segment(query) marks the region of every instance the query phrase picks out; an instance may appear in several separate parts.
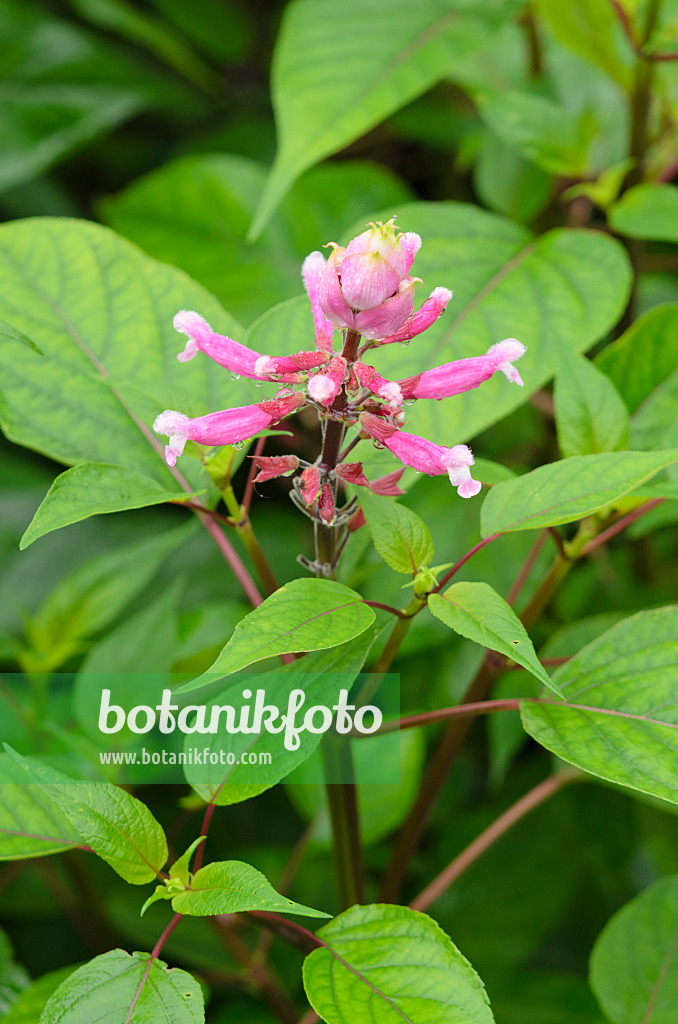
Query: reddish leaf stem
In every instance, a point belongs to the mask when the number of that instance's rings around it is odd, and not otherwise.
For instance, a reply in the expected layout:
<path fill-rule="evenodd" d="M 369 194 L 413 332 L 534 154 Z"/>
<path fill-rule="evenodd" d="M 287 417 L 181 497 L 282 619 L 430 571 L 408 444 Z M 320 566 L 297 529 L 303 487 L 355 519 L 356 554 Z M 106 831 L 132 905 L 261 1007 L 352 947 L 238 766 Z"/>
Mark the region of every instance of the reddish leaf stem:
<path fill-rule="evenodd" d="M 512 585 L 507 595 L 506 600 L 509 605 L 513 606 L 529 576 L 534 566 L 545 543 L 548 534 L 545 530 L 540 532 L 522 567 Z"/>
<path fill-rule="evenodd" d="M 130 1024 L 134 1011 L 150 973 L 151 967 L 154 960 L 157 959 L 166 942 L 184 915 L 178 913 L 173 916 L 156 943 L 152 951 L 140 983 L 131 1005 L 126 1019 L 125 1024 Z"/>
<path fill-rule="evenodd" d="M 445 891 L 495 843 L 526 815 L 567 785 L 585 776 L 576 769 L 566 769 L 547 778 L 537 785 L 503 813 L 454 859 L 410 904 L 412 910 L 425 911 L 443 895 Z"/>
<path fill-rule="evenodd" d="M 460 558 L 445 575 L 433 590 L 432 593 L 438 593 L 472 556 L 492 542 L 500 537 L 503 534 L 497 533 L 480 541 Z"/>
<path fill-rule="evenodd" d="M 665 498 L 656 498 L 637 508 L 622 518 L 595 537 L 583 550 L 582 555 L 587 555 L 606 543 L 632 523 L 640 518 L 652 509 L 663 503 Z"/>

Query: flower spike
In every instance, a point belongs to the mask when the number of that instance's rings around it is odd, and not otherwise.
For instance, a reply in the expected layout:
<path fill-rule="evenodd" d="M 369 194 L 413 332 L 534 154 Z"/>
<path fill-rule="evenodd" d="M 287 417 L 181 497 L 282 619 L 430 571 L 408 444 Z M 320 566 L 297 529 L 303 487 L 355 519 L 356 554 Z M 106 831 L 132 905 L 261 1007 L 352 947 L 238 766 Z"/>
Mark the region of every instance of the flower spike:
<path fill-rule="evenodd" d="M 427 330 L 444 312 L 453 294 L 448 288 L 438 287 L 431 294 L 418 311 L 412 314 L 408 320 L 394 333 L 382 337 L 378 344 L 379 346 L 398 342 L 406 342 Z"/>

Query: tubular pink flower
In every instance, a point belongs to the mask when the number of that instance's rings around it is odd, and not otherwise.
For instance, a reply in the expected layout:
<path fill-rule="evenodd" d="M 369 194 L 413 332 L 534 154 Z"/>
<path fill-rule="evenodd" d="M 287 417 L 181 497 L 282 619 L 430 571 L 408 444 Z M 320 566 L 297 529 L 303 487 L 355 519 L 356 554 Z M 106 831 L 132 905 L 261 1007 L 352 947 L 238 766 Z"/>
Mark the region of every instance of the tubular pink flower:
<path fill-rule="evenodd" d="M 305 400 L 303 395 L 295 393 L 291 396 L 257 404 L 220 411 L 196 418 L 190 418 L 184 414 L 171 410 L 165 410 L 154 421 L 153 428 L 157 433 L 168 436 L 169 442 L 165 449 L 167 465 L 174 466 L 178 457 L 183 454 L 185 443 L 189 439 L 208 446 L 215 446 L 233 444 L 249 438 L 300 407 Z"/>
<path fill-rule="evenodd" d="M 178 354 L 177 359 L 182 362 L 190 361 L 200 350 L 220 365 L 236 374 L 254 379 L 266 380 L 274 376 L 294 375 L 299 371 L 322 364 L 329 357 L 323 352 L 299 353 L 295 356 L 275 357 L 263 355 L 232 339 L 215 333 L 207 322 L 197 313 L 190 311 L 181 311 L 174 316 L 174 328 L 188 337 L 184 351 Z"/>
<path fill-rule="evenodd" d="M 324 372 L 315 374 L 310 377 L 308 383 L 308 391 L 310 396 L 315 402 L 326 406 L 331 404 L 339 393 L 346 374 L 347 362 L 342 357 L 334 356 L 330 361 L 329 365 Z"/>
<path fill-rule="evenodd" d="M 302 278 L 311 306 L 315 329 L 316 347 L 327 352 L 332 352 L 334 325 L 324 315 L 320 302 L 320 282 L 325 266 L 325 259 L 321 252 L 315 251 L 307 256 L 302 266 Z"/>
<path fill-rule="evenodd" d="M 526 350 L 522 344 L 514 339 L 506 339 L 490 348 L 485 356 L 467 358 L 448 363 L 403 380 L 399 383 L 404 399 L 441 399 L 474 389 L 487 380 L 497 371 L 504 373 L 509 381 L 523 386 L 522 379 L 512 363 L 523 356 Z"/>
<path fill-rule="evenodd" d="M 436 444 L 423 438 L 397 429 L 382 418 L 369 413 L 363 413 L 360 417 L 361 426 L 379 443 L 390 450 L 402 462 L 420 472 L 424 472 L 431 476 L 447 473 L 451 482 L 457 489 L 460 496 L 471 497 L 480 490 L 481 484 L 471 478 L 470 467 L 473 463 L 473 457 L 466 445 L 458 445 L 450 449 Z"/>
<path fill-rule="evenodd" d="M 395 295 L 373 308 L 364 310 L 355 315 L 355 327 L 365 338 L 370 339 L 382 338 L 393 333 L 412 315 L 414 303 L 414 288 L 419 279 L 410 277 L 404 277 L 399 286 Z"/>
<path fill-rule="evenodd" d="M 452 296 L 452 292 L 448 289 L 439 286 L 431 294 L 418 311 L 412 314 L 409 320 L 404 323 L 394 332 L 390 332 L 388 336 L 382 336 L 378 343 L 380 346 L 396 342 L 405 342 L 427 330 L 443 313 Z"/>
<path fill-rule="evenodd" d="M 356 374 L 361 384 L 374 394 L 393 406 L 402 406 L 403 397 L 399 385 L 384 378 L 372 367 L 358 360 L 353 367 Z"/>

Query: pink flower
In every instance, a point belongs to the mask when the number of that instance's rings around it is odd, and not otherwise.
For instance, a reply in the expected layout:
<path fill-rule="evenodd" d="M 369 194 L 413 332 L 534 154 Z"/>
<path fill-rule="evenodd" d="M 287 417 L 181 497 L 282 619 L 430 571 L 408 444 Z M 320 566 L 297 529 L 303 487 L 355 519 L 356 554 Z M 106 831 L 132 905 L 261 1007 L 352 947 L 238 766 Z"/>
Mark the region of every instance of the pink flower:
<path fill-rule="evenodd" d="M 296 471 L 299 466 L 299 459 L 293 455 L 285 455 L 283 456 L 251 456 L 252 460 L 259 471 L 254 479 L 254 483 L 258 483 L 282 476 L 286 476 Z"/>
<path fill-rule="evenodd" d="M 339 463 L 336 468 L 336 473 L 339 478 L 350 484 L 369 487 L 370 483 L 364 473 L 363 466 L 361 462 L 355 463 Z"/>
<path fill-rule="evenodd" d="M 392 452 L 401 461 L 420 472 L 433 476 L 447 472 L 451 483 L 462 497 L 471 497 L 479 492 L 482 484 L 471 477 L 470 468 L 474 461 L 470 449 L 464 445 L 457 445 L 452 448 L 446 448 L 428 440 L 401 430 L 379 417 L 369 413 L 363 413 L 360 417 L 361 426 L 377 441 Z"/>
<path fill-rule="evenodd" d="M 308 390 L 310 397 L 316 402 L 325 406 L 330 405 L 338 395 L 345 377 L 347 365 L 346 360 L 338 356 L 333 356 L 328 367 L 323 373 L 317 373 L 309 377 Z"/>
<path fill-rule="evenodd" d="M 324 314 L 320 302 L 320 279 L 325 266 L 325 259 L 320 251 L 315 251 L 307 256 L 302 266 L 302 279 L 310 301 L 314 323 L 316 343 L 317 348 L 328 352 L 332 352 L 334 325 Z"/>
<path fill-rule="evenodd" d="M 405 342 L 422 333 L 430 327 L 444 312 L 452 296 L 452 292 L 448 288 L 438 287 L 431 294 L 418 311 L 412 315 L 396 332 L 382 338 L 379 342 L 379 346 L 396 342 Z"/>
<path fill-rule="evenodd" d="M 254 379 L 266 380 L 272 377 L 280 378 L 316 367 L 327 361 L 328 355 L 324 351 L 304 352 L 292 356 L 274 357 L 263 355 L 232 339 L 215 333 L 207 322 L 197 313 L 190 311 L 181 311 L 174 316 L 174 326 L 177 331 L 186 335 L 188 339 L 184 349 L 177 357 L 179 361 L 186 362 L 194 358 L 198 351 L 202 351 L 220 365 L 236 374 Z"/>
<path fill-rule="evenodd" d="M 194 418 L 172 410 L 165 410 L 154 420 L 153 429 L 159 434 L 168 436 L 170 442 L 165 448 L 165 457 L 168 466 L 174 466 L 178 457 L 183 454 L 185 443 L 189 439 L 208 446 L 229 445 L 247 439 L 298 409 L 306 402 L 304 396 L 297 393 L 257 404 L 225 410 Z"/>
<path fill-rule="evenodd" d="M 384 496 L 400 496 L 407 493 L 397 486 L 404 472 L 404 469 L 399 469 L 374 480 L 370 484 L 370 489 L 376 494 Z"/>
<path fill-rule="evenodd" d="M 339 478 L 349 484 L 367 487 L 374 493 L 384 496 L 399 496 L 405 493 L 396 485 L 404 473 L 403 468 L 370 482 L 365 475 L 363 465 L 360 461 L 356 463 L 340 463 L 336 468 L 336 473 Z"/>
<path fill-rule="evenodd" d="M 512 363 L 522 357 L 526 350 L 522 344 L 514 339 L 507 339 L 491 347 L 486 355 L 458 360 L 445 364 L 398 382 L 405 399 L 418 398 L 443 399 L 476 388 L 498 371 L 504 373 L 510 382 L 523 386 L 523 381 Z"/>
<path fill-rule="evenodd" d="M 333 244 L 333 251 L 320 275 L 318 292 L 320 308 L 326 317 L 339 327 L 355 330 L 368 339 L 382 337 L 397 330 L 413 312 L 413 288 L 418 279 L 408 277 L 408 272 L 422 241 L 414 233 L 396 234 L 393 219 L 386 224 L 373 224 L 343 248 Z"/>

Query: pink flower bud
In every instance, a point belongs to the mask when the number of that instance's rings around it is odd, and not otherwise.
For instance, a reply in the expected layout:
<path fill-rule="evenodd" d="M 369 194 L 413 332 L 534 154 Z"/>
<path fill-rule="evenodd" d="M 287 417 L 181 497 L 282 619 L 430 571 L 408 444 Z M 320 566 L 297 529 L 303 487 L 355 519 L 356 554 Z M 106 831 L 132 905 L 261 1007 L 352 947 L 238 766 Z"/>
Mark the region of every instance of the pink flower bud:
<path fill-rule="evenodd" d="M 263 482 L 277 477 L 290 475 L 299 467 L 299 460 L 296 456 L 290 455 L 268 457 L 262 456 L 251 456 L 252 460 L 259 471 L 254 480 L 255 483 Z"/>
<path fill-rule="evenodd" d="M 366 520 L 362 508 L 358 508 L 354 514 L 349 519 L 346 525 L 349 532 L 355 532 L 366 525 Z"/>
<path fill-rule="evenodd" d="M 273 423 L 304 405 L 304 395 L 294 394 L 287 397 L 257 404 L 220 411 L 200 417 L 190 418 L 184 414 L 171 410 L 166 410 L 157 417 L 152 427 L 158 434 L 169 436 L 169 443 L 165 449 L 166 463 L 171 466 L 175 465 L 177 457 L 183 454 L 185 443 L 189 439 L 208 446 L 216 446 L 234 444 L 253 436 Z"/>
<path fill-rule="evenodd" d="M 335 325 L 341 328 L 348 328 L 353 329 L 355 325 L 355 315 L 343 295 L 339 273 L 345 250 L 335 245 L 320 276 L 319 289 L 319 300 L 322 312 Z"/>
<path fill-rule="evenodd" d="M 310 377 L 308 383 L 308 391 L 310 396 L 315 402 L 327 406 L 331 404 L 337 396 L 340 390 L 346 374 L 346 360 L 338 356 L 333 356 L 326 371 L 322 373 L 318 373 Z"/>
<path fill-rule="evenodd" d="M 333 336 L 334 326 L 324 315 L 320 302 L 320 282 L 325 266 L 325 259 L 320 251 L 315 251 L 307 256 L 302 266 L 302 279 L 310 301 L 314 323 L 316 343 L 317 348 L 328 352 L 332 351 Z"/>
<path fill-rule="evenodd" d="M 435 289 L 417 312 L 412 314 L 410 318 L 397 329 L 386 336 L 382 336 L 379 345 L 383 345 L 398 342 L 405 342 L 427 330 L 443 313 L 452 296 L 452 292 L 448 289 L 440 287 Z"/>
<path fill-rule="evenodd" d="M 395 406 L 402 405 L 403 397 L 399 385 L 380 376 L 374 368 L 358 360 L 353 367 L 360 383 L 372 393 L 383 399 L 389 404 Z"/>
<path fill-rule="evenodd" d="M 400 469 L 370 482 L 370 488 L 373 493 L 384 496 L 400 496 L 407 493 L 397 486 L 404 472 L 404 469 Z"/>
<path fill-rule="evenodd" d="M 314 503 L 320 489 L 320 473 L 318 467 L 312 466 L 304 470 L 300 477 L 299 489 L 306 504 L 310 506 Z"/>
<path fill-rule="evenodd" d="M 392 452 L 402 462 L 420 472 L 433 476 L 447 472 L 451 482 L 457 489 L 460 496 L 470 497 L 478 493 L 481 486 L 479 482 L 472 479 L 469 467 L 474 463 L 470 449 L 464 445 L 458 445 L 450 449 L 436 444 L 418 436 L 399 430 L 382 418 L 369 413 L 363 413 L 360 417 L 361 426 L 377 441 Z"/>
<path fill-rule="evenodd" d="M 334 518 L 335 511 L 334 500 L 332 489 L 329 484 L 323 484 L 318 504 L 318 509 L 320 516 L 327 525 L 331 524 Z"/>
<path fill-rule="evenodd" d="M 350 255 L 347 251 L 343 259 L 341 269 L 341 286 L 343 295 L 351 308 L 355 310 L 370 309 L 380 304 L 395 293 L 400 283 L 401 275 L 376 251 Z"/>
<path fill-rule="evenodd" d="M 281 357 L 274 357 L 263 355 L 258 358 L 255 365 L 255 371 L 259 377 L 279 376 L 296 376 L 299 370 L 304 371 L 321 365 L 328 361 L 330 357 L 328 353 L 323 350 L 316 350 L 312 352 L 300 352 L 291 356 Z"/>
<path fill-rule="evenodd" d="M 420 236 L 413 232 L 408 232 L 401 235 L 399 240 L 402 248 L 405 254 L 405 273 L 409 272 L 415 258 L 422 245 L 422 241 Z"/>
<path fill-rule="evenodd" d="M 382 338 L 393 333 L 411 316 L 414 304 L 414 288 L 419 279 L 406 276 L 400 283 L 397 293 L 376 307 L 358 312 L 355 317 L 355 327 L 365 338 L 370 339 Z"/>
<path fill-rule="evenodd" d="M 361 462 L 355 463 L 341 463 L 336 466 L 336 473 L 339 478 L 350 484 L 369 487 L 370 483 L 364 473 L 363 466 Z"/>
<path fill-rule="evenodd" d="M 422 398 L 443 399 L 476 388 L 498 371 L 503 372 L 509 380 L 522 386 L 522 381 L 512 362 L 522 357 L 526 350 L 522 344 L 514 339 L 506 339 L 490 348 L 485 356 L 467 358 L 448 363 L 403 380 L 399 381 L 404 398 Z"/>

